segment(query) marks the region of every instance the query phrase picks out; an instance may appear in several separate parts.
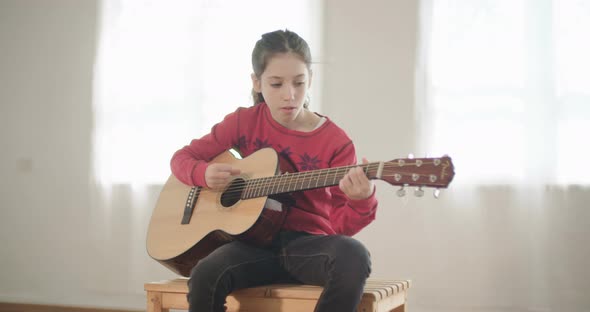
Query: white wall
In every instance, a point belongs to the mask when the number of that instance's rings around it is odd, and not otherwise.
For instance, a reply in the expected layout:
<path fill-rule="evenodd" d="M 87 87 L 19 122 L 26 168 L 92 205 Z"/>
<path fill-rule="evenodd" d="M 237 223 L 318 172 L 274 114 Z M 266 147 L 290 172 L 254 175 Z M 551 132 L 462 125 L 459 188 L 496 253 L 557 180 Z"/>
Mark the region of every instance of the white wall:
<path fill-rule="evenodd" d="M 92 124 L 91 105 L 91 81 L 96 13 L 93 2 L 61 1 L 4 1 L 0 2 L 0 114 L 1 152 L 0 166 L 2 175 L 0 225 L 2 253 L 0 260 L 0 299 L 50 297 L 61 290 L 53 285 L 65 284 L 66 288 L 79 284 L 83 278 L 84 264 L 95 264 L 87 260 L 82 252 L 86 247 L 84 232 L 88 222 L 90 144 L 89 140 Z"/>
<path fill-rule="evenodd" d="M 0 0 L 0 169 L 2 180 L 0 203 L 0 301 L 67 304 L 141 309 L 144 305 L 143 281 L 174 276 L 144 254 L 145 233 L 130 228 L 145 229 L 159 187 L 148 188 L 144 198 L 128 198 L 128 186 L 114 188 L 110 201 L 97 201 L 103 191 L 93 185 L 91 173 L 92 98 L 92 71 L 97 29 L 97 1 L 59 0 Z M 395 197 L 395 189 L 379 182 L 380 209 L 377 220 L 358 236 L 372 251 L 375 277 L 412 279 L 414 283 L 409 299 L 411 311 L 590 311 L 590 271 L 586 266 L 590 253 L 588 245 L 590 212 L 586 207 L 590 197 L 589 188 L 549 189 L 527 194 L 504 187 L 473 188 L 451 187 L 440 200 Z M 387 160 L 403 156 L 416 150 L 413 82 L 417 25 L 417 3 L 411 0 L 389 1 L 326 0 L 323 69 L 324 82 L 322 111 L 344 127 L 356 141 L 359 154 L 373 160 Z"/>

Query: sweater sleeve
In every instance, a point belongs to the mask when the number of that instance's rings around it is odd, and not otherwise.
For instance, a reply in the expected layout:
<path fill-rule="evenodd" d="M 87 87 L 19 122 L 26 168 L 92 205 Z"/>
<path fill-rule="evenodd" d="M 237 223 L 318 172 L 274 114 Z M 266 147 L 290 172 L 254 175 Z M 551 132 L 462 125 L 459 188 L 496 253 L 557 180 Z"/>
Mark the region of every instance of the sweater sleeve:
<path fill-rule="evenodd" d="M 199 139 L 193 139 L 190 143 L 174 153 L 170 162 L 171 170 L 175 177 L 186 185 L 206 187 L 205 176 L 205 171 L 208 166 L 208 162 L 221 153 L 237 145 L 239 109 L 234 112 L 226 116 L 223 121 L 213 126 L 211 132 Z"/>
<path fill-rule="evenodd" d="M 333 229 L 338 233 L 351 236 L 357 233 L 365 227 L 375 219 L 377 206 L 378 204 L 375 193 L 375 188 L 372 194 L 368 198 L 360 200 L 351 200 L 340 190 L 339 186 L 334 186 L 329 189 L 332 195 L 333 208 L 330 217 Z M 338 152 L 332 160 L 330 166 L 337 167 L 353 165 L 357 162 L 354 145 L 351 142 Z"/>

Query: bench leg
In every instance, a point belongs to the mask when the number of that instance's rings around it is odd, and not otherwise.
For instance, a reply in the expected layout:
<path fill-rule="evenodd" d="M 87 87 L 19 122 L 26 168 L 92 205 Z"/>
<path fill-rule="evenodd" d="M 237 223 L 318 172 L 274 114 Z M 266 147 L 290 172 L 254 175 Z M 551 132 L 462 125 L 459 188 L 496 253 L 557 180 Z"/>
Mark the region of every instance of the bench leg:
<path fill-rule="evenodd" d="M 148 291 L 147 294 L 147 312 L 169 312 L 169 310 L 162 307 L 162 293 L 160 292 L 154 292 Z"/>

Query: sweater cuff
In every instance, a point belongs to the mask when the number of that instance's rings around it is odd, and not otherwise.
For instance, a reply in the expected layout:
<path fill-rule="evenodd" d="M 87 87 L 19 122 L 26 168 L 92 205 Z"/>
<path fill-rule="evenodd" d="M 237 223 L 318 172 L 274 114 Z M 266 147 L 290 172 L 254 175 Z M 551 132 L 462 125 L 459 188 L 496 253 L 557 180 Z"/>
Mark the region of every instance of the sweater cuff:
<path fill-rule="evenodd" d="M 204 187 L 209 187 L 206 183 L 205 176 L 205 172 L 209 164 L 205 161 L 201 161 L 197 163 L 193 169 L 191 177 L 194 185 Z"/>
<path fill-rule="evenodd" d="M 376 185 L 374 185 L 373 190 L 373 192 L 368 198 L 364 199 L 357 200 L 349 199 L 348 204 L 348 206 L 352 208 L 353 210 L 362 215 L 371 214 L 374 210 L 377 205 L 376 190 Z"/>

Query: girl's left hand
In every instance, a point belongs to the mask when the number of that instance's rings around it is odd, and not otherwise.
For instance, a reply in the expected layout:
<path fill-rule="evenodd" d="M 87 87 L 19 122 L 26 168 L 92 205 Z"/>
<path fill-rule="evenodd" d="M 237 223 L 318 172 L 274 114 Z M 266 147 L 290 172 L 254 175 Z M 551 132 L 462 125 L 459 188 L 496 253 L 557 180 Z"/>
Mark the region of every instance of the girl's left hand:
<path fill-rule="evenodd" d="M 348 173 L 340 180 L 339 185 L 340 189 L 352 200 L 360 200 L 365 199 L 371 196 L 374 190 L 374 185 L 372 181 L 368 179 L 366 175 L 361 167 L 355 167 L 350 169 Z M 367 158 L 363 158 L 362 161 L 363 164 L 368 164 Z"/>

